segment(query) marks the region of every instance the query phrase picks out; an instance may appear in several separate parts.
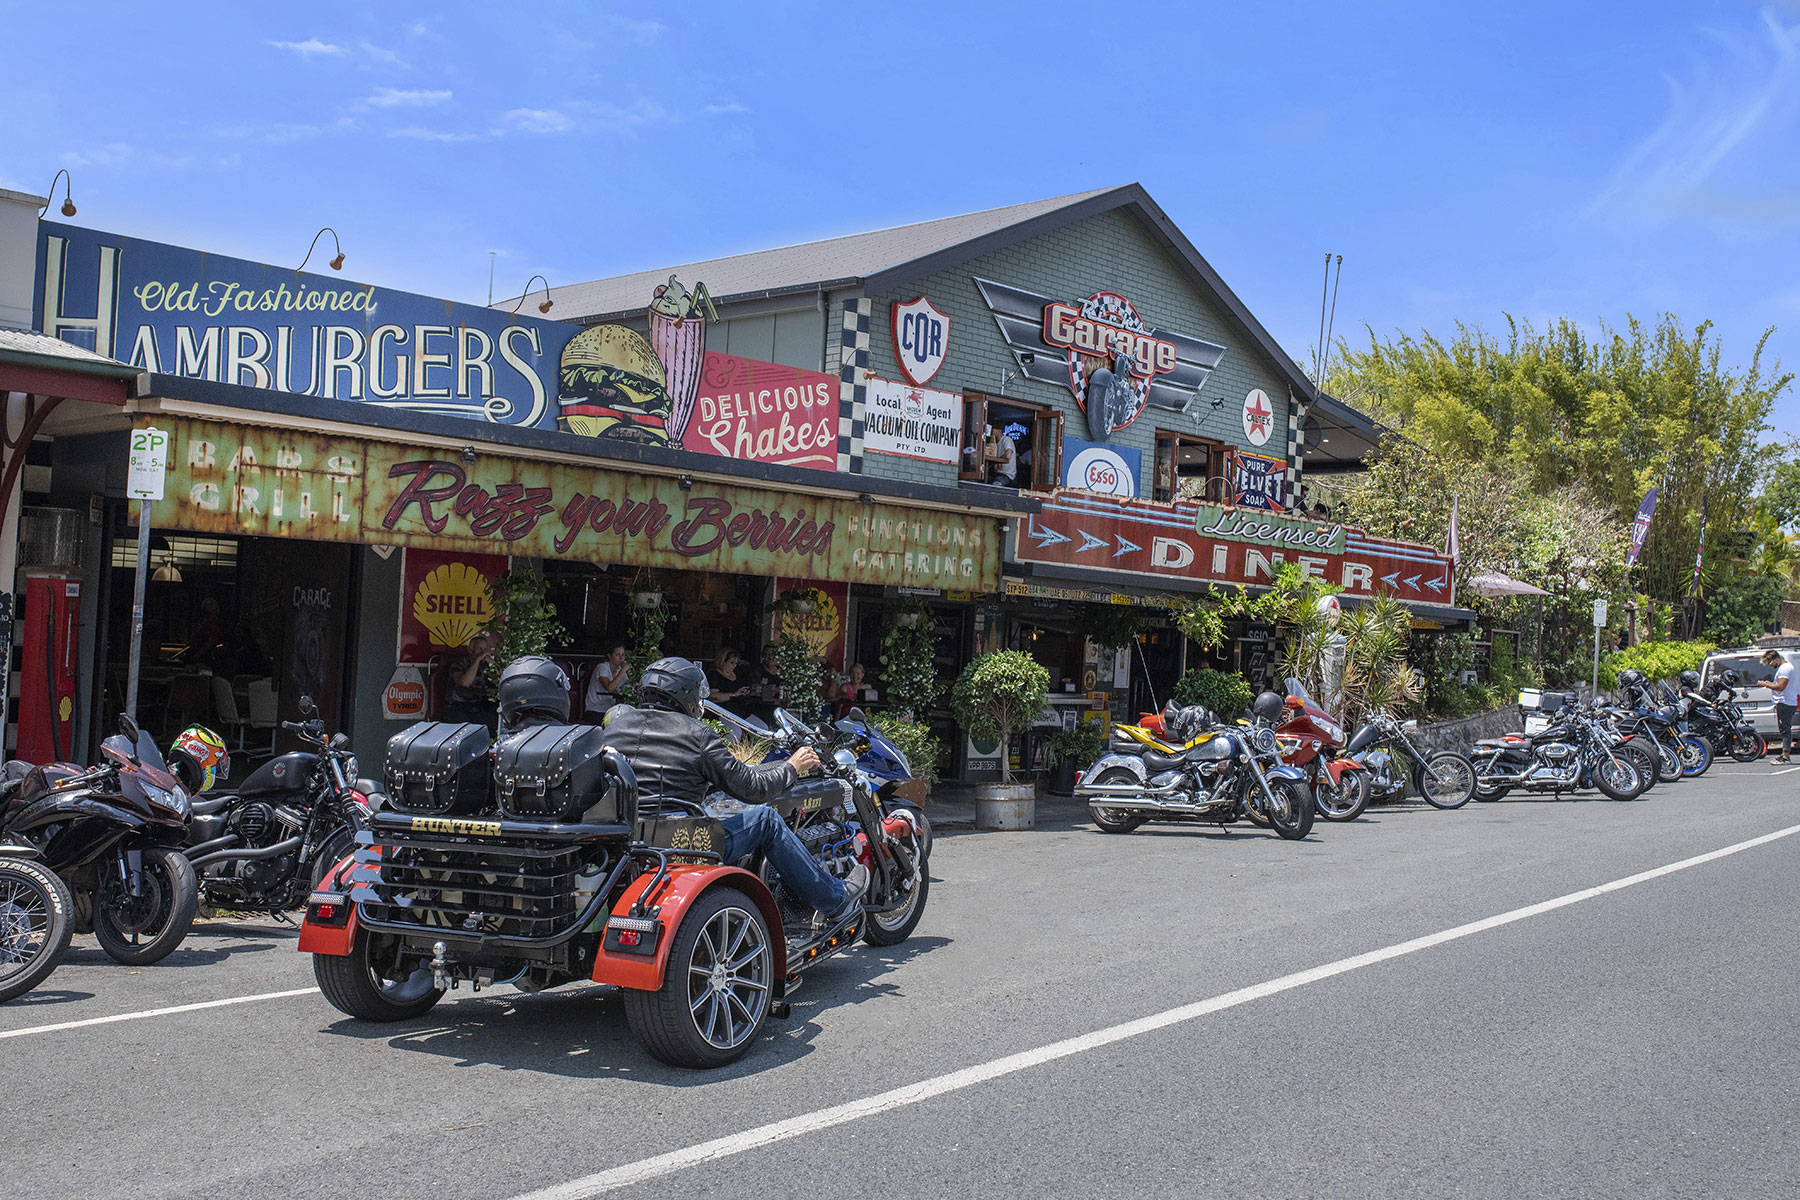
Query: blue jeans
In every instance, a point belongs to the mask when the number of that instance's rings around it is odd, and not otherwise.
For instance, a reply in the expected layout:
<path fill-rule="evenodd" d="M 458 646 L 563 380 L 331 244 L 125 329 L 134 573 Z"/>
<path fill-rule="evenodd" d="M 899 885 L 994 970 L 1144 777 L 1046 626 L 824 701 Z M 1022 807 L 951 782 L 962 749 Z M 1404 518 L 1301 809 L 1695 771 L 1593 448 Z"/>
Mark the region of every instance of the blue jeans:
<path fill-rule="evenodd" d="M 724 859 L 729 863 L 759 852 L 770 862 L 784 886 L 805 904 L 821 912 L 833 913 L 844 903 L 845 891 L 842 881 L 824 871 L 774 809 L 767 805 L 749 805 L 741 812 L 722 818 L 725 837 Z"/>

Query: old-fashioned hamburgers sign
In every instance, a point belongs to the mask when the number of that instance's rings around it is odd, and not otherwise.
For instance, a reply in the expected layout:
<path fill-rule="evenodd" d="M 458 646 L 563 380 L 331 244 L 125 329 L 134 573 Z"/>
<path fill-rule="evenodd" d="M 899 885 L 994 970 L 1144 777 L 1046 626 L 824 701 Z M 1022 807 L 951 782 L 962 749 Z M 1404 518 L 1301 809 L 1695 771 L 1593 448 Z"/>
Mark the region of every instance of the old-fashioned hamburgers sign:
<path fill-rule="evenodd" d="M 1086 413 L 1089 436 L 1098 443 L 1135 421 L 1148 404 L 1183 412 L 1221 360 L 1226 347 L 1152 325 L 1124 293 L 1101 289 L 1079 299 L 1047 296 L 977 277 L 975 281 L 1022 373 L 1032 379 L 1067 386 Z"/>
<path fill-rule="evenodd" d="M 1102 498 L 1061 490 L 1019 528 L 1016 557 L 1021 561 L 1096 569 L 1141 576 L 1165 587 L 1172 578 L 1227 584 L 1267 586 L 1282 563 L 1296 564 L 1310 577 L 1341 586 L 1349 596 L 1391 594 L 1403 600 L 1447 605 L 1452 598 L 1453 563 L 1427 546 L 1376 538 L 1348 526 L 1309 522 L 1260 511 L 1189 501 L 1170 503 Z"/>

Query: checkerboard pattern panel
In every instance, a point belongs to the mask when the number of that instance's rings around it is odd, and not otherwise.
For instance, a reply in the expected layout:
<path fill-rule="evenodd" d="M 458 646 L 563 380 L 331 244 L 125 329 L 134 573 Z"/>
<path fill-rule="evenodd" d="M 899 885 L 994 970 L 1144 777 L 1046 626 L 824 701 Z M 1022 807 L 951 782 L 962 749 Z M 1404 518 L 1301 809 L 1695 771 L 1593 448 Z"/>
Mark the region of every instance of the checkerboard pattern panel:
<path fill-rule="evenodd" d="M 1289 397 L 1288 441 L 1286 470 L 1287 492 L 1290 497 L 1297 497 L 1303 465 L 1301 451 L 1301 427 L 1310 408 L 1310 403 L 1296 399 L 1290 390 Z"/>
<path fill-rule="evenodd" d="M 866 387 L 870 358 L 870 334 L 873 300 L 867 297 L 842 302 L 841 352 L 840 357 L 840 396 L 837 468 L 840 472 L 861 473 L 863 469 L 863 446 L 866 411 Z"/>

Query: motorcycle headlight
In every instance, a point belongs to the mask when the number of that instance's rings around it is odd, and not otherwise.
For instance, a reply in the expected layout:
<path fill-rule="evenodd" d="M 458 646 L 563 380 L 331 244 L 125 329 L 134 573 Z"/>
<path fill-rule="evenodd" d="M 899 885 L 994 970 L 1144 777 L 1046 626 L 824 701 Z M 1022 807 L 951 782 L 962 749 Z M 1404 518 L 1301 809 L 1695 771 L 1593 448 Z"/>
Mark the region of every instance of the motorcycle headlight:
<path fill-rule="evenodd" d="M 1260 753 L 1267 754 L 1275 752 L 1277 748 L 1277 738 L 1273 731 L 1265 727 L 1258 727 L 1251 734 L 1252 746 Z"/>
<path fill-rule="evenodd" d="M 190 799 L 184 788 L 179 783 L 170 789 L 164 789 L 146 781 L 139 781 L 148 799 L 153 803 L 170 811 L 182 819 L 187 819 L 191 809 Z"/>
<path fill-rule="evenodd" d="M 356 780 L 360 776 L 359 767 L 357 759 L 353 754 L 346 758 L 344 766 L 346 778 L 352 781 Z"/>

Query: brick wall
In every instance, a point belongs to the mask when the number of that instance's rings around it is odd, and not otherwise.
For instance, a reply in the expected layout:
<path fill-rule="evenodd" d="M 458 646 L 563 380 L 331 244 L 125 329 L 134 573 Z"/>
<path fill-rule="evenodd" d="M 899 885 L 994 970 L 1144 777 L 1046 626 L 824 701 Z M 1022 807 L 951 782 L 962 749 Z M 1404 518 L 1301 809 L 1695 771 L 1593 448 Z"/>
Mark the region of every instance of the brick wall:
<path fill-rule="evenodd" d="M 1279 459 L 1285 456 L 1289 398 L 1284 375 L 1215 301 L 1202 295 L 1132 214 L 1115 209 L 877 295 L 872 311 L 870 369 L 880 377 L 901 379 L 892 342 L 890 304 L 923 294 L 952 320 L 945 366 L 929 385 L 951 391 L 998 392 L 1002 371 L 1018 369 L 972 279 L 977 276 L 1074 302 L 1102 289 L 1126 295 L 1148 324 L 1225 345 L 1227 352 L 1186 414 L 1148 406 L 1131 426 L 1114 433 L 1111 444 L 1141 449 L 1146 478 L 1153 468 L 1155 434 L 1158 429 L 1207 438 Z M 1062 412 L 1065 434 L 1085 438 L 1086 420 L 1068 388 L 1017 377 L 1008 382 L 1005 394 Z M 941 485 L 955 484 L 956 467 L 870 452 L 863 461 L 867 474 Z M 1275 407 L 1274 434 L 1261 448 L 1249 445 L 1242 432 L 1242 401 L 1251 388 L 1263 388 Z M 1140 479 L 1140 495 L 1149 493 L 1149 478 Z M 1225 402 L 1215 411 L 1208 402 L 1217 396 Z"/>

